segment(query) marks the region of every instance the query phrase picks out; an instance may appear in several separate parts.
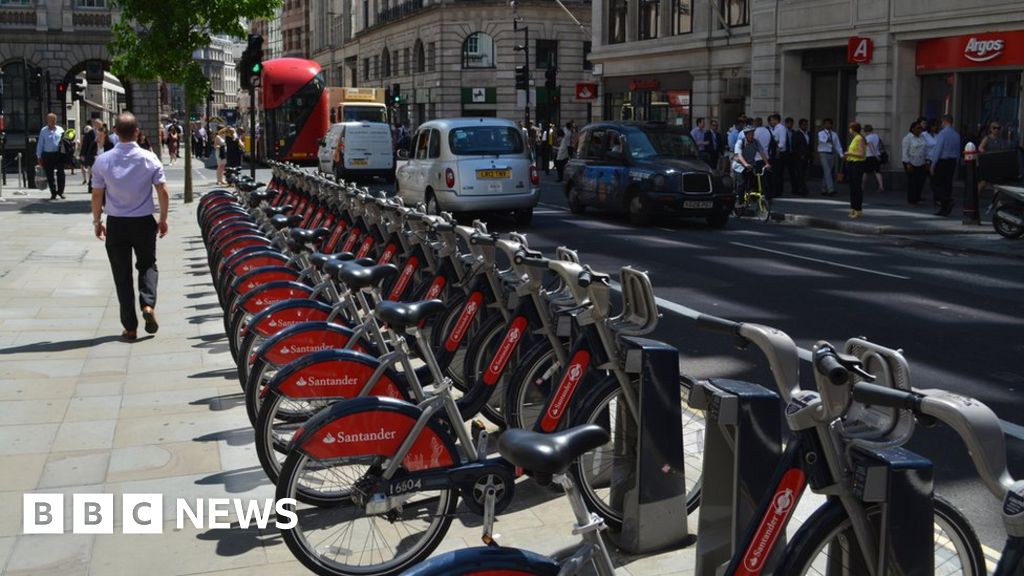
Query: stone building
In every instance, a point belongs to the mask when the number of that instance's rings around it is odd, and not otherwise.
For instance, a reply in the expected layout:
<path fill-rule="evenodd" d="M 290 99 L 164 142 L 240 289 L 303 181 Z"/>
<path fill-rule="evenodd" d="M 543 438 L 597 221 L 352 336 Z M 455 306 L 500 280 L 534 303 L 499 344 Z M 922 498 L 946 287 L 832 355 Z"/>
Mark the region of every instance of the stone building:
<path fill-rule="evenodd" d="M 529 92 L 529 117 L 534 120 L 586 122 L 588 115 L 588 100 L 576 99 L 577 84 L 593 81 L 586 56 L 590 48 L 589 30 L 584 31 L 557 3 L 538 0 L 520 0 L 515 8 L 520 19 L 518 31 L 514 29 L 512 8 L 506 0 L 312 0 L 310 8 L 314 23 L 312 34 L 313 57 L 326 69 L 334 85 L 384 88 L 391 97 L 397 117 L 416 125 L 430 118 L 465 116 L 496 116 L 522 120 L 526 107 L 526 93 L 515 89 L 515 67 L 526 62 L 525 52 L 516 48 L 524 44 L 528 26 L 530 66 L 533 84 Z M 582 23 L 590 25 L 590 1 L 567 0 L 563 2 Z M 557 67 L 556 90 L 545 89 L 545 73 L 549 67 Z M 322 29 L 315 24 L 326 15 L 329 21 Z"/>
<path fill-rule="evenodd" d="M 46 2 L 38 0 L 13 0 L 0 3 L 0 69 L 3 73 L 3 92 L 0 107 L 6 119 L 6 157 L 9 162 L 19 151 L 34 154 L 35 140 L 49 110 L 57 113 L 62 122 L 69 110 L 66 102 L 59 102 L 56 87 L 61 82 L 69 86 L 79 74 L 85 73 L 91 83 L 100 85 L 110 67 L 110 57 L 106 47 L 111 39 L 111 25 L 117 21 L 118 13 L 110 8 L 105 0 L 69 0 L 62 2 Z M 136 114 L 143 130 L 154 133 L 159 121 L 160 94 L 157 82 L 140 82 L 122 78 L 126 108 Z"/>
<path fill-rule="evenodd" d="M 689 126 L 695 117 L 721 118 L 728 125 L 740 111 L 763 117 L 775 111 L 795 118 L 806 117 L 816 126 L 828 116 L 842 126 L 853 119 L 872 125 L 893 151 L 912 121 L 921 115 L 934 118 L 951 113 L 962 136 L 976 138 L 988 121 L 999 121 L 1003 138 L 1021 143 L 1022 77 L 1024 70 L 1024 11 L 1019 0 L 930 0 L 924 3 L 895 0 L 659 0 L 594 0 L 592 61 L 600 78 L 599 110 L 603 117 L 664 120 Z"/>

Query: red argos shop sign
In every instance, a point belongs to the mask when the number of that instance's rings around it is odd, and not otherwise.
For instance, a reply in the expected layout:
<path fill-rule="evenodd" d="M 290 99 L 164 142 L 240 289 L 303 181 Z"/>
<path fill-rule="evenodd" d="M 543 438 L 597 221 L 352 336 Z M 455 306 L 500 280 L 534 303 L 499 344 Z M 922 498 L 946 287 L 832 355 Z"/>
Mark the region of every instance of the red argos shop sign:
<path fill-rule="evenodd" d="M 998 67 L 1017 66 L 1024 67 L 1024 30 L 984 33 L 945 38 L 925 40 L 917 43 L 916 70 L 921 72 L 983 67 Z"/>
<path fill-rule="evenodd" d="M 862 37 L 851 37 L 848 41 L 848 46 L 847 59 L 849 63 L 863 64 L 867 64 L 871 62 L 873 58 L 873 42 L 870 38 Z"/>

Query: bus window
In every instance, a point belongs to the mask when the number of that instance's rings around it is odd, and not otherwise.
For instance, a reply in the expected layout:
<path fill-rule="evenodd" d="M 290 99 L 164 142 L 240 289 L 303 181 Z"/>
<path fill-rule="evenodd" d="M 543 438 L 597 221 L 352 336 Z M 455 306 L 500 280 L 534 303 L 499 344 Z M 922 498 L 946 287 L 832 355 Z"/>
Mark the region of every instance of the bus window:
<path fill-rule="evenodd" d="M 383 108 L 364 106 L 345 106 L 343 109 L 344 117 L 344 121 L 371 122 L 387 123 L 386 110 Z"/>

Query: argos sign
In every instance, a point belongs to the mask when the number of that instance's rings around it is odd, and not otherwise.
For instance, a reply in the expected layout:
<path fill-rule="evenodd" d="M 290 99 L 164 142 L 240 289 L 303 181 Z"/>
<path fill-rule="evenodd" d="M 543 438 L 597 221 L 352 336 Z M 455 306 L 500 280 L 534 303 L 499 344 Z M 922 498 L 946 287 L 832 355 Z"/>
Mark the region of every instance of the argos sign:
<path fill-rule="evenodd" d="M 916 67 L 917 72 L 944 71 L 967 68 L 1019 66 L 1024 67 L 1024 30 L 1004 32 L 985 33 L 920 41 L 917 46 Z"/>

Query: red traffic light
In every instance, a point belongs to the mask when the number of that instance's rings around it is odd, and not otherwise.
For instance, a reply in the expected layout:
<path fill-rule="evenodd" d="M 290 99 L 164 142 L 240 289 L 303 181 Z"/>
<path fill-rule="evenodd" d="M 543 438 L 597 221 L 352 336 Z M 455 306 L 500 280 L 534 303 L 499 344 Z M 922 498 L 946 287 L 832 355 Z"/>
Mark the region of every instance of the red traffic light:
<path fill-rule="evenodd" d="M 66 91 L 66 84 L 62 82 L 58 82 L 56 86 L 56 89 L 59 94 L 64 94 Z"/>

